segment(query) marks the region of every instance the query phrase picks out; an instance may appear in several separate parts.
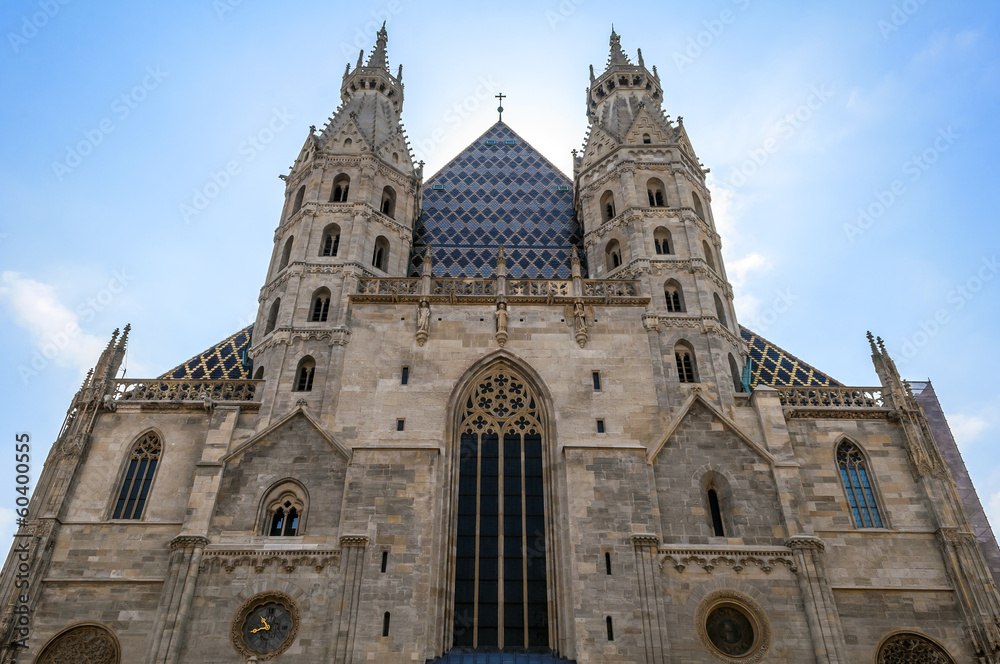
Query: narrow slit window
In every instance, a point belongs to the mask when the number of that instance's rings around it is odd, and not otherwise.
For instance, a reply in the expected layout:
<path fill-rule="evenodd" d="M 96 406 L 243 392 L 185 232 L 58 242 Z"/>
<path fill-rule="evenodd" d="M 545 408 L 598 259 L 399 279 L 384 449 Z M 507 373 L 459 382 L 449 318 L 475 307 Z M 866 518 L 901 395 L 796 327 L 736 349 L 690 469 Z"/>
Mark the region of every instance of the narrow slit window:
<path fill-rule="evenodd" d="M 609 615 L 606 619 L 607 637 L 608 641 L 614 641 L 614 636 L 613 623 L 612 619 Z"/>
<path fill-rule="evenodd" d="M 596 391 L 601 391 L 601 379 L 600 372 L 595 371 L 592 373 L 593 385 L 593 389 Z"/>
<path fill-rule="evenodd" d="M 409 371 L 409 366 L 403 366 L 401 374 L 401 385 L 408 385 Z"/>
<path fill-rule="evenodd" d="M 602 419 L 597 419 L 597 432 L 600 433 L 605 433 L 605 421 Z"/>
<path fill-rule="evenodd" d="M 383 551 L 381 561 L 381 573 L 385 573 L 387 569 L 388 551 Z"/>
<path fill-rule="evenodd" d="M 720 505 L 717 493 L 715 489 L 708 489 L 708 498 L 712 521 L 714 534 L 717 537 L 724 537 L 725 535 L 722 519 Z"/>
<path fill-rule="evenodd" d="M 389 637 L 390 619 L 390 612 L 385 612 L 383 617 L 382 632 L 382 637 Z"/>
<path fill-rule="evenodd" d="M 397 419 L 396 428 L 397 431 L 404 431 L 405 427 L 405 420 L 403 419 Z"/>
<path fill-rule="evenodd" d="M 611 556 L 609 552 L 605 552 L 604 556 L 605 558 L 606 575 L 611 576 L 612 574 L 611 560 Z"/>

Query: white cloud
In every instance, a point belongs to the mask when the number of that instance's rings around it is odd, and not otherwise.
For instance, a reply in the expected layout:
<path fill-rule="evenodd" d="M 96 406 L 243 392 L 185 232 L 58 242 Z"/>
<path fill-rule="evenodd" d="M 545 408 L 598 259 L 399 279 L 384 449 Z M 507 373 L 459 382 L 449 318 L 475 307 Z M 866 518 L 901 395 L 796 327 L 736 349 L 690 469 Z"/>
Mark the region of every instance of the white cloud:
<path fill-rule="evenodd" d="M 995 533 L 1000 532 L 1000 492 L 997 492 L 989 496 L 986 507 L 986 511 L 989 522 Z"/>
<path fill-rule="evenodd" d="M 22 368 L 30 372 L 42 371 L 50 362 L 60 366 L 74 368 L 83 373 L 93 366 L 107 341 L 82 331 L 79 324 L 79 315 L 60 302 L 53 286 L 23 276 L 16 272 L 6 271 L 0 274 L 0 299 L 4 300 L 12 311 L 17 324 L 28 331 L 38 353 Z M 22 370 L 22 377 L 27 374 Z"/>
<path fill-rule="evenodd" d="M 968 415 L 960 413 L 947 417 L 948 422 L 954 436 L 960 447 L 964 448 L 971 443 L 975 442 L 983 432 L 991 428 L 993 424 L 990 420 L 980 415 Z"/>

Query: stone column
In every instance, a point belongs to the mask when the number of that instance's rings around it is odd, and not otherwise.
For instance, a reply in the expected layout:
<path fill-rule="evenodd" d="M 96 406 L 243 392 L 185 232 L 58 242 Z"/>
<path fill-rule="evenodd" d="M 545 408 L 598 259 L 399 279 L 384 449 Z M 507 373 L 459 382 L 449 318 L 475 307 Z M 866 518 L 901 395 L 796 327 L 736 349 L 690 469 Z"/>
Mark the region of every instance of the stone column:
<path fill-rule="evenodd" d="M 194 594 L 204 549 L 208 543 L 207 538 L 198 536 L 178 536 L 170 544 L 172 552 L 168 573 L 154 624 L 156 626 L 150 651 L 152 664 L 176 664 L 179 660 Z"/>
<path fill-rule="evenodd" d="M 797 536 L 786 541 L 786 546 L 794 551 L 796 565 L 798 569 L 798 581 L 816 657 L 817 664 L 848 664 L 846 657 L 846 643 L 839 618 L 827 580 L 821 557 L 826 546 L 820 538 L 812 536 Z"/>
<path fill-rule="evenodd" d="M 339 617 L 332 660 L 340 664 L 352 664 L 355 634 L 365 554 L 369 541 L 367 534 L 358 536 L 342 536 L 340 540 L 341 550 L 342 589 L 339 601 Z"/>
<path fill-rule="evenodd" d="M 631 538 L 635 552 L 639 599 L 642 615 L 642 626 L 647 664 L 666 664 L 669 651 L 669 643 L 664 622 L 664 613 L 659 600 L 658 581 L 659 572 L 658 557 L 659 536 L 652 534 L 633 534 Z"/>

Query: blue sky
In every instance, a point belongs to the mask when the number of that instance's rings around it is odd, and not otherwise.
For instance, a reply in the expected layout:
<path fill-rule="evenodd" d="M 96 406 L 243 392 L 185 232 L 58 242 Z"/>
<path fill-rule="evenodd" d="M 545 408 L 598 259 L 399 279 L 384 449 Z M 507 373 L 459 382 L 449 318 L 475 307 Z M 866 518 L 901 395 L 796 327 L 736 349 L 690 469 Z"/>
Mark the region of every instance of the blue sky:
<path fill-rule="evenodd" d="M 869 329 L 883 337 L 906 378 L 932 379 L 993 523 L 1000 523 L 1000 357 L 994 350 L 1000 320 L 997 210 L 1000 74 L 996 3 L 930 0 L 806 3 L 723 0 L 696 3 L 575 0 L 483 4 L 405 0 L 354 3 L 211 0 L 158 3 L 10 0 L 0 14 L 3 148 L 0 152 L 0 306 L 2 455 L 12 455 L 15 433 L 32 435 L 36 476 L 72 396 L 115 327 L 132 324 L 128 376 L 152 378 L 253 321 L 283 199 L 282 181 L 312 125 L 321 126 L 337 106 L 344 67 L 373 45 L 376 29 L 388 19 L 390 64 L 403 63 L 406 98 L 403 116 L 414 149 L 432 173 L 496 121 L 494 93 L 505 92 L 505 122 L 566 171 L 587 130 L 584 101 L 590 64 L 603 71 L 612 22 L 633 59 L 637 48 L 662 77 L 666 113 L 683 118 L 700 159 L 712 170 L 713 205 L 741 322 L 848 385 L 877 385 L 864 334 Z M 0 477 L 0 535 L 11 532 L 12 464 L 2 462 Z M 212 194 L 194 217 L 181 214 L 199 194 Z M 218 175 L 232 161 L 239 171 L 227 179 Z"/>

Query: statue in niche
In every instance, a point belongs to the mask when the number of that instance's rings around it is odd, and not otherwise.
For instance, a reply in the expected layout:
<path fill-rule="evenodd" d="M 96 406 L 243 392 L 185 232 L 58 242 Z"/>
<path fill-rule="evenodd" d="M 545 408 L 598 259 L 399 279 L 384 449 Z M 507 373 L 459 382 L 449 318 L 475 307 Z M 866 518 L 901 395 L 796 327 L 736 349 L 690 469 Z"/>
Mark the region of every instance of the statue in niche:
<path fill-rule="evenodd" d="M 593 320 L 595 316 L 594 310 L 592 306 L 585 307 L 582 302 L 578 301 L 573 304 L 572 310 L 568 305 L 565 308 L 565 319 L 568 325 L 574 327 L 574 337 L 581 348 L 584 348 L 589 338 L 589 332 L 587 318 Z"/>
<path fill-rule="evenodd" d="M 508 337 L 508 314 L 506 302 L 499 302 L 495 313 L 496 319 L 496 332 L 495 337 L 499 345 L 502 347 L 504 346 Z"/>
<path fill-rule="evenodd" d="M 428 300 L 423 299 L 418 306 L 417 315 L 417 324 L 416 339 L 419 346 L 424 346 L 429 335 L 430 317 L 431 313 Z"/>

